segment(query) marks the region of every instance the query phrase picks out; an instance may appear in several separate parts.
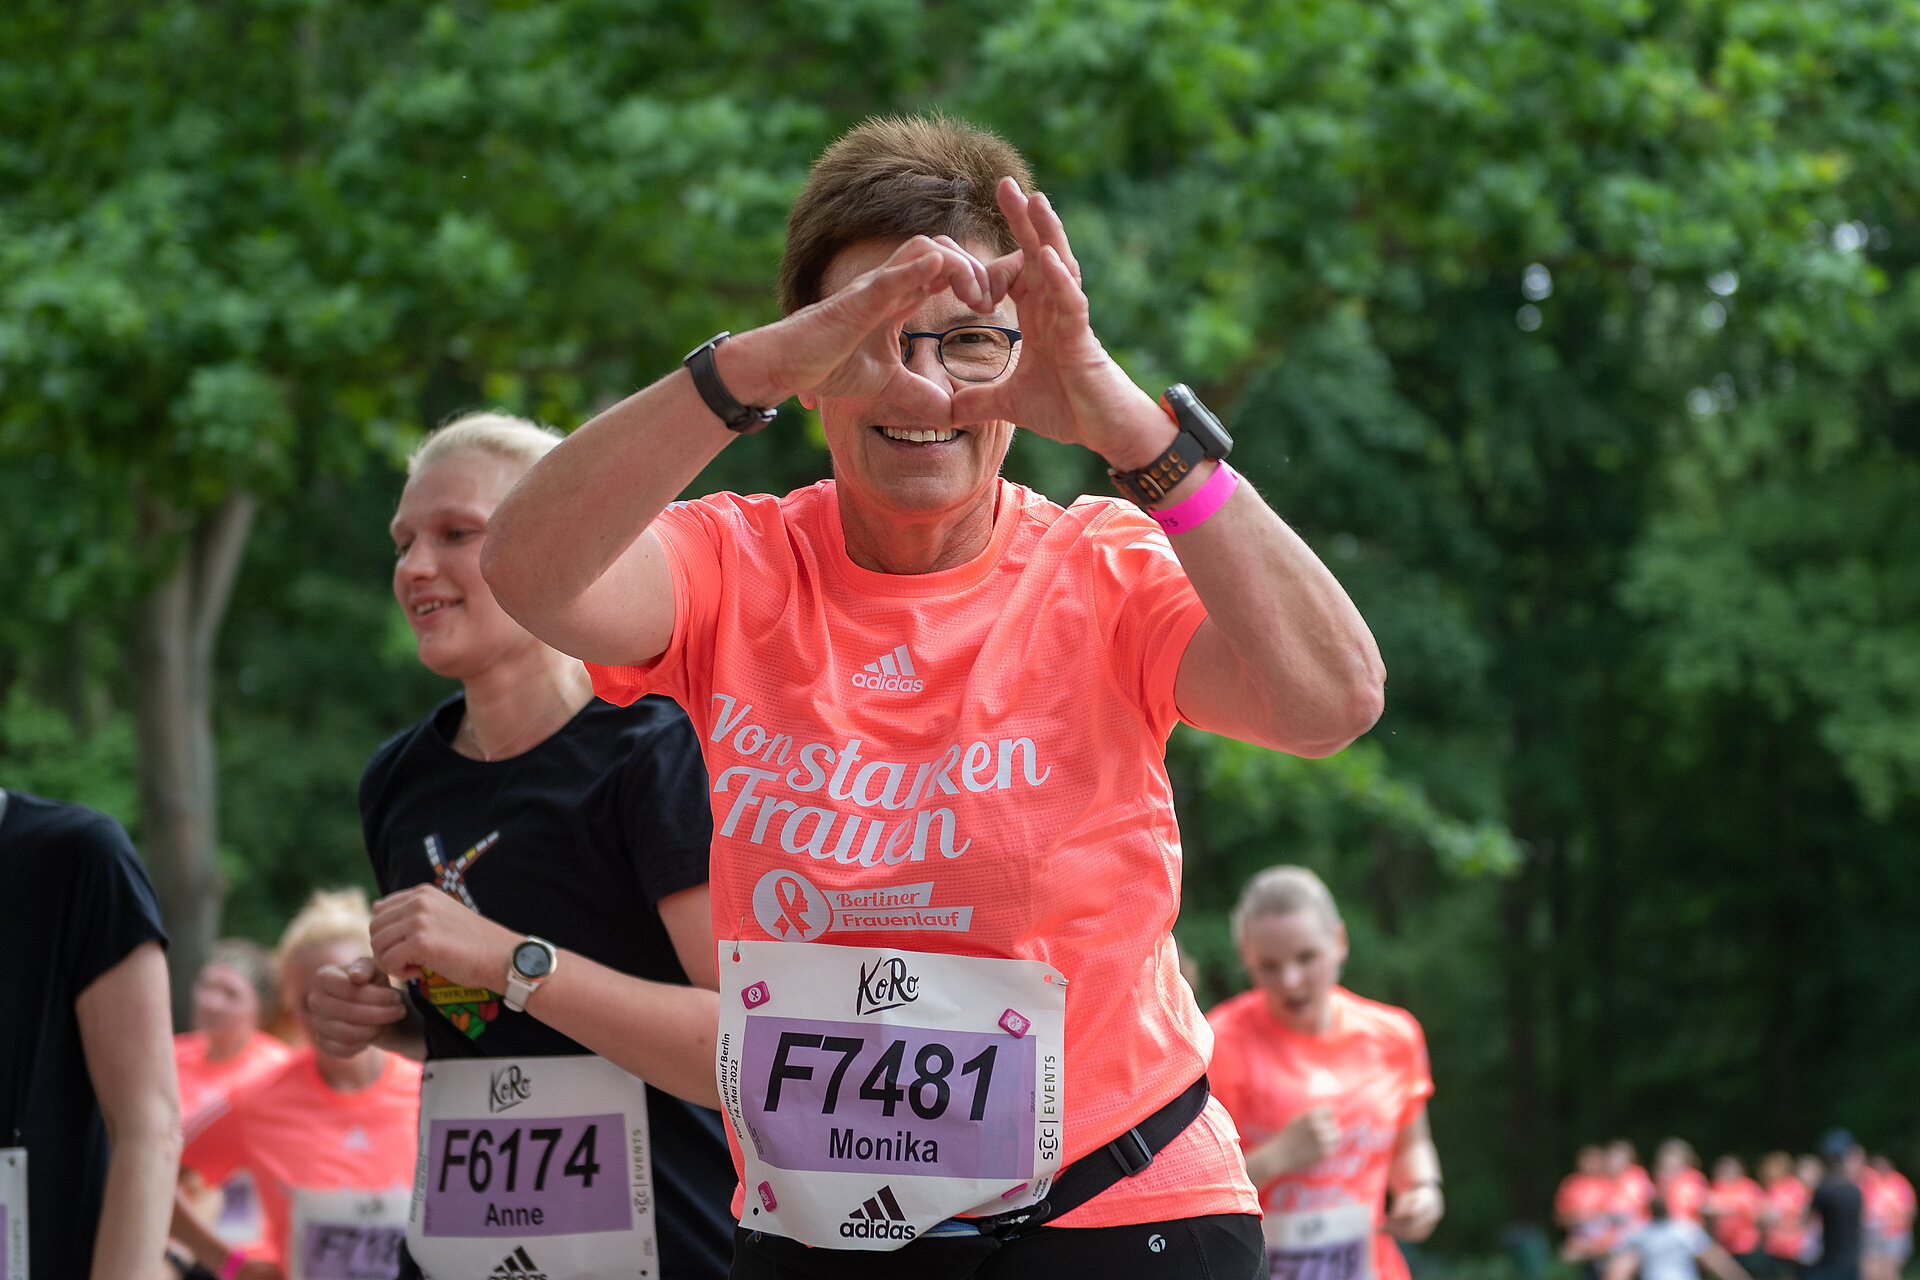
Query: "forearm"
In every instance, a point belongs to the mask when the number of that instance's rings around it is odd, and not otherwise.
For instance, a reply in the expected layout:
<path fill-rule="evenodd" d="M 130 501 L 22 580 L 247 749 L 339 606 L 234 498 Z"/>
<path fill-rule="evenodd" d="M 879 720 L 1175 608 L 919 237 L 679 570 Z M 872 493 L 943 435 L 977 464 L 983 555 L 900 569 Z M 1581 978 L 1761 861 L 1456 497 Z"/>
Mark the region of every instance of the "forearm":
<path fill-rule="evenodd" d="M 603 412 L 574 432 L 530 470 L 490 516 L 482 569 L 500 605 L 537 635 L 586 660 L 633 661 L 652 655 L 592 652 L 568 640 L 593 633 L 585 596 L 620 560 L 655 518 L 735 436 L 704 404 L 686 371 L 680 368 Z M 719 347 L 721 354 L 751 338 L 747 335 Z"/>
<path fill-rule="evenodd" d="M 1225 651 L 1233 700 L 1212 710 L 1222 732 L 1301 755 L 1327 755 L 1342 748 L 1376 721 L 1384 700 L 1385 667 L 1369 628 L 1342 586 L 1308 546 L 1243 479 L 1233 496 L 1209 521 L 1170 539 Z"/>
<path fill-rule="evenodd" d="M 195 1259 L 204 1267 L 216 1273 L 220 1272 L 226 1263 L 229 1247 L 194 1211 L 184 1192 L 176 1188 L 171 1213 L 171 1221 L 168 1232 L 171 1238 L 185 1245 Z"/>
<path fill-rule="evenodd" d="M 165 1248 L 181 1145 L 179 1128 L 161 1116 L 136 1125 L 121 1125 L 111 1136 L 111 1152 L 90 1274 L 96 1280 L 151 1275 Z"/>
<path fill-rule="evenodd" d="M 1312 1161 L 1303 1161 L 1284 1144 L 1276 1140 L 1270 1140 L 1244 1152 L 1249 1177 L 1256 1188 L 1263 1187 L 1274 1179 L 1304 1171 L 1311 1166 Z"/>
<path fill-rule="evenodd" d="M 570 952 L 564 952 L 555 973 L 527 1000 L 527 1012 L 649 1084 L 698 1105 L 716 1109 L 720 1106 L 714 1068 L 719 996 L 709 989 L 653 981 L 624 974 Z"/>
<path fill-rule="evenodd" d="M 1397 1194 L 1424 1185 L 1439 1186 L 1442 1180 L 1441 1170 L 1436 1147 L 1429 1136 L 1420 1135 L 1402 1143 L 1397 1147 L 1389 1168 L 1388 1187 Z"/>

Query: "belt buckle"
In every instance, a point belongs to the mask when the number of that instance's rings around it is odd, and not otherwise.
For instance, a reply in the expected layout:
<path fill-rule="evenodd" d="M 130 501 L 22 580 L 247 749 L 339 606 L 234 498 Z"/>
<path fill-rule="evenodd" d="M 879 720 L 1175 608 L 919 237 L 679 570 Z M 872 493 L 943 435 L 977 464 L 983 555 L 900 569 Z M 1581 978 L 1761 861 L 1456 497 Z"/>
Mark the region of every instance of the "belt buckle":
<path fill-rule="evenodd" d="M 1109 1144 L 1106 1149 L 1123 1170 L 1126 1177 L 1136 1176 L 1150 1166 L 1154 1159 L 1155 1154 L 1137 1128 L 1132 1128 Z"/>

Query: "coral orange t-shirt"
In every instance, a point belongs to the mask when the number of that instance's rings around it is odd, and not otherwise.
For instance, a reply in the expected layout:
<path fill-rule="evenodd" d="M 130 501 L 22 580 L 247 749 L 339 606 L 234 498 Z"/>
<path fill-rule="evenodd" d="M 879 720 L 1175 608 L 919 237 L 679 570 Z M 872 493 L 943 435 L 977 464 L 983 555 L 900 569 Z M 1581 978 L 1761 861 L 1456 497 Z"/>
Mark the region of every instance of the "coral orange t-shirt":
<path fill-rule="evenodd" d="M 1759 1184 L 1742 1175 L 1732 1179 L 1716 1179 L 1710 1184 L 1703 1207 L 1710 1219 L 1713 1237 L 1721 1246 L 1737 1256 L 1749 1254 L 1757 1249 L 1760 1237 L 1758 1218 L 1764 1200 Z"/>
<path fill-rule="evenodd" d="M 377 1192 L 412 1186 L 415 1163 L 421 1065 L 396 1054 L 386 1054 L 382 1073 L 372 1084 L 349 1093 L 337 1093 L 321 1079 L 311 1047 L 297 1051 L 278 1071 L 203 1111 L 186 1138 L 181 1164 L 218 1183 L 243 1168 L 252 1174 L 260 1195 L 272 1261 L 288 1259 L 292 1197 L 297 1190 Z"/>
<path fill-rule="evenodd" d="M 1811 1197 L 1810 1191 L 1798 1177 L 1789 1175 L 1767 1185 L 1763 1193 L 1767 1207 L 1773 1216 L 1773 1221 L 1765 1230 L 1763 1236 L 1764 1249 L 1769 1255 L 1797 1261 L 1805 1236 L 1805 1213 Z"/>
<path fill-rule="evenodd" d="M 1381 1233 L 1392 1155 L 1401 1130 L 1415 1119 L 1434 1091 L 1423 1033 L 1411 1013 L 1334 988 L 1331 993 L 1332 1021 L 1326 1032 L 1314 1036 L 1291 1029 L 1273 1016 L 1261 991 L 1249 991 L 1219 1004 L 1208 1015 L 1216 1036 L 1210 1075 L 1215 1093 L 1235 1121 L 1243 1148 L 1250 1149 L 1273 1137 L 1295 1118 L 1318 1106 L 1329 1106 L 1341 1136 L 1337 1150 L 1307 1172 L 1280 1176 L 1260 1189 L 1263 1206 L 1270 1213 L 1306 1212 L 1344 1204 L 1368 1206 L 1375 1225 L 1374 1270 L 1379 1280 L 1405 1280 L 1408 1268 L 1393 1241 Z"/>
<path fill-rule="evenodd" d="M 1701 1214 L 1701 1208 L 1708 1191 L 1707 1179 L 1698 1169 L 1685 1168 L 1659 1183 L 1658 1190 L 1667 1207 L 1671 1219 L 1699 1222 Z"/>
<path fill-rule="evenodd" d="M 1579 1257 L 1590 1257 L 1609 1251 L 1615 1242 L 1616 1232 L 1608 1213 L 1612 1195 L 1612 1183 L 1602 1175 L 1576 1172 L 1564 1178 L 1556 1193 L 1554 1210 L 1565 1227 L 1568 1243 Z"/>
<path fill-rule="evenodd" d="M 921 576 L 870 572 L 849 560 L 831 480 L 780 497 L 719 494 L 671 507 L 654 522 L 671 568 L 676 621 L 668 650 L 646 668 L 590 667 L 599 696 L 622 705 L 649 691 L 679 700 L 701 735 L 716 827 L 710 882 L 715 939 L 768 939 L 1046 961 L 1068 976 L 1065 1035 L 1066 1161 L 1105 1145 L 1179 1094 L 1205 1071 L 1212 1037 L 1179 970 L 1170 929 L 1179 909 L 1182 861 L 1163 746 L 1178 717 L 1172 692 L 1181 656 L 1206 614 L 1163 533 L 1140 511 L 1116 500 L 1083 498 L 1067 509 L 1003 480 L 989 546 L 967 565 Z M 1213 1104 L 1138 1177 L 1127 1179 L 1053 1225 L 1104 1226 L 1258 1209 L 1224 1111 Z M 815 907 L 820 926 L 795 923 L 798 894 Z"/>
<path fill-rule="evenodd" d="M 173 1037 L 183 1124 L 191 1126 L 197 1114 L 207 1105 L 262 1076 L 289 1059 L 294 1050 L 277 1039 L 262 1032 L 255 1032 L 239 1053 L 219 1061 L 209 1060 L 207 1037 L 202 1032 L 184 1032 Z"/>
<path fill-rule="evenodd" d="M 1862 1180 L 1864 1219 L 1874 1233 L 1884 1239 L 1898 1238 L 1911 1230 L 1916 1210 L 1915 1193 L 1911 1183 L 1897 1171 L 1882 1172 L 1868 1167 L 1863 1172 Z"/>

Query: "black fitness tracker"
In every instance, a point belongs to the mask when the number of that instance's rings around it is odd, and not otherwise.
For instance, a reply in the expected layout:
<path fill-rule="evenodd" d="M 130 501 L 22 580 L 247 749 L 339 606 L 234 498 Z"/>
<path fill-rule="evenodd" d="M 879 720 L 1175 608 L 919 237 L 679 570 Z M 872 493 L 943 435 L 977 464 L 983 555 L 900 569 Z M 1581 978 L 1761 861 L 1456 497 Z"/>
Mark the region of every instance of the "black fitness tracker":
<path fill-rule="evenodd" d="M 751 434 L 762 429 L 776 417 L 776 409 L 742 405 L 729 391 L 720 377 L 715 363 L 714 350 L 720 342 L 730 337 L 730 331 L 722 331 L 690 352 L 683 360 L 693 379 L 696 388 L 706 405 L 729 429 L 741 434 Z"/>
<path fill-rule="evenodd" d="M 1198 464 L 1207 458 L 1224 459 L 1231 451 L 1234 442 L 1219 420 L 1184 383 L 1168 386 L 1159 403 L 1181 430 L 1169 448 L 1148 466 L 1125 473 L 1109 468 L 1108 475 L 1124 494 L 1144 507 L 1163 499 Z"/>

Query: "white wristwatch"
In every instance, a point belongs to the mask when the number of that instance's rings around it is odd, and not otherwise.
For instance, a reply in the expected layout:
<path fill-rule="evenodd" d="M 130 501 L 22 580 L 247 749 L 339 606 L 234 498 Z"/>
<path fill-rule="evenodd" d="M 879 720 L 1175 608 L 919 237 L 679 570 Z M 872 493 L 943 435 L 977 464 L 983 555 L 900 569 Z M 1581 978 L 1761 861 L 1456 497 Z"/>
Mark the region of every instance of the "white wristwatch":
<path fill-rule="evenodd" d="M 552 976 L 557 967 L 558 953 L 553 944 L 541 938 L 530 936 L 515 946 L 511 954 L 503 1002 L 507 1008 L 515 1012 L 523 1012 L 526 1002 L 537 988 Z"/>

